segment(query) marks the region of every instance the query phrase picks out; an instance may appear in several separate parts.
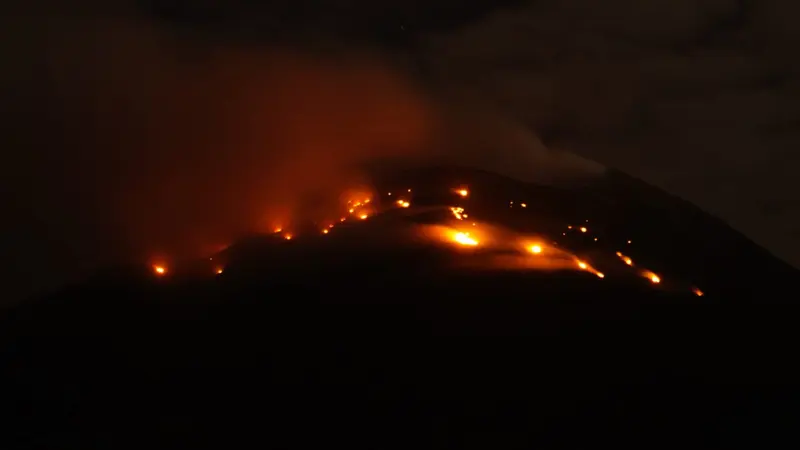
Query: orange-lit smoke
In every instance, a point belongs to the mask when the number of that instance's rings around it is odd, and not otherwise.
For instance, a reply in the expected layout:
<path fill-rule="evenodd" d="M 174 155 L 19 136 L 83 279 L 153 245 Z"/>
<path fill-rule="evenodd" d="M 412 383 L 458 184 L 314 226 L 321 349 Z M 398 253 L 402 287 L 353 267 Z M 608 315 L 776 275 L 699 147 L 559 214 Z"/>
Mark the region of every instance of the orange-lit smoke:
<path fill-rule="evenodd" d="M 48 239 L 68 244 L 59 249 L 64 267 L 74 260 L 101 264 L 114 259 L 148 258 L 155 253 L 176 257 L 205 252 L 250 231 L 269 231 L 299 210 L 309 208 L 307 198 L 330 195 L 332 202 L 353 180 L 364 181 L 355 167 L 366 159 L 422 154 L 430 143 L 435 110 L 412 82 L 387 61 L 368 53 L 307 52 L 297 48 L 269 48 L 226 43 L 219 39 L 203 39 L 158 25 L 119 18 L 85 19 L 78 16 L 31 28 L 41 30 L 36 42 L 47 42 L 47 70 L 26 74 L 40 101 L 35 107 L 48 115 L 31 122 L 48 129 L 26 130 L 17 126 L 25 148 L 8 149 L 20 154 L 7 180 L 22 204 L 29 205 L 31 220 L 42 221 Z"/>

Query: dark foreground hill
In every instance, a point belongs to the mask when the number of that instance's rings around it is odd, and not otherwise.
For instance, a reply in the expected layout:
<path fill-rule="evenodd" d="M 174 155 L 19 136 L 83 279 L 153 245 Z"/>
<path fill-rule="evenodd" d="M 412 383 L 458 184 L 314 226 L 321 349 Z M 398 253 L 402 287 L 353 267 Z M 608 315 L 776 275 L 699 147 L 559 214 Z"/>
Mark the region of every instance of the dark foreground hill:
<path fill-rule="evenodd" d="M 4 414 L 1 448 L 48 448 L 239 447 L 247 444 L 273 448 L 348 447 L 373 448 L 472 448 L 585 447 L 611 444 L 642 447 L 683 445 L 761 447 L 794 444 L 800 394 L 793 348 L 797 341 L 796 272 L 717 221 L 661 194 L 648 192 L 646 206 L 636 203 L 641 194 L 615 183 L 572 191 L 526 185 L 491 174 L 460 169 L 433 169 L 380 178 L 373 202 L 381 212 L 363 220 L 351 217 L 322 234 L 316 223 L 287 241 L 282 233 L 247 238 L 218 254 L 172 266 L 166 276 L 155 276 L 148 267 L 120 269 L 7 312 L 2 328 L 0 406 Z M 513 249 L 450 246 L 418 239 L 418 227 L 453 220 L 449 205 L 462 205 L 471 220 L 502 225 L 510 233 L 534 236 L 545 248 L 542 257 L 561 252 L 591 263 L 594 272 L 568 267 L 543 271 L 497 262 L 539 257 L 513 254 Z M 451 189 L 468 186 L 469 196 L 462 198 Z M 641 274 L 644 269 L 661 277 L 658 284 Z M 615 252 L 631 257 L 635 265 L 629 267 Z M 393 207 L 398 198 L 411 204 L 408 208 Z"/>

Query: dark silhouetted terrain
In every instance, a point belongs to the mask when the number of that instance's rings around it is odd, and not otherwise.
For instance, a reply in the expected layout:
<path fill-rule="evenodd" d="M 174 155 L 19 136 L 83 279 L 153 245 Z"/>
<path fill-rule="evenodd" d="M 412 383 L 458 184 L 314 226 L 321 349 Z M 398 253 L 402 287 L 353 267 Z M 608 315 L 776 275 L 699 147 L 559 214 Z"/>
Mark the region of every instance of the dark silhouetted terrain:
<path fill-rule="evenodd" d="M 362 448 L 585 448 L 611 444 L 645 448 L 680 445 L 761 448 L 795 444 L 800 393 L 793 349 L 798 337 L 795 305 L 797 272 L 715 219 L 682 202 L 616 172 L 591 185 L 570 190 L 528 185 L 485 172 L 456 168 L 441 168 L 378 176 L 373 203 L 383 212 L 364 220 L 348 219 L 321 235 L 318 224 L 295 225 L 291 241 L 281 233 L 247 237 L 207 259 L 171 263 L 166 276 L 156 276 L 147 264 L 113 269 L 52 296 L 32 300 L 6 312 L 2 327 L 2 410 L 8 414 L 0 448 L 235 448 L 253 444 L 269 448 L 357 447 Z M 604 278 L 580 269 L 534 270 L 496 266 L 508 252 L 478 247 L 466 249 L 418 239 L 417 227 L 451 219 L 447 205 L 461 205 L 476 221 L 498 224 L 521 235 L 536 234 L 548 249 L 563 249 L 589 262 Z M 640 274 L 640 267 L 660 275 L 658 285 Z M 468 185 L 469 197 L 459 198 L 450 189 Z M 618 250 L 634 260 L 633 269 L 615 255 Z M 409 200 L 410 208 L 393 207 L 398 198 Z"/>

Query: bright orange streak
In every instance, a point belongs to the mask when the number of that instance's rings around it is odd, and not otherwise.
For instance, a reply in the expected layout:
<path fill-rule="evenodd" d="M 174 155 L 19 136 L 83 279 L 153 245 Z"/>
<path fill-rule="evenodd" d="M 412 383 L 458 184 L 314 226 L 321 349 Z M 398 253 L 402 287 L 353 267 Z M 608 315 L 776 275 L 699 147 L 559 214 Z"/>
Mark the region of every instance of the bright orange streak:
<path fill-rule="evenodd" d="M 584 270 L 588 268 L 588 265 L 585 263 L 581 261 L 578 261 L 578 265 L 581 269 L 585 269 Z"/>
<path fill-rule="evenodd" d="M 280 233 L 282 230 L 282 228 L 280 227 L 276 227 L 274 230 L 275 233 Z"/>
<path fill-rule="evenodd" d="M 341 217 L 340 220 L 340 222 L 344 222 L 346 219 L 345 217 Z"/>
<path fill-rule="evenodd" d="M 450 209 L 453 214 L 458 220 L 462 220 L 464 216 L 466 216 L 467 215 L 463 214 L 464 209 L 460 207 L 451 207 Z"/>
<path fill-rule="evenodd" d="M 627 256 L 626 256 L 620 252 L 616 252 L 616 255 L 626 264 L 630 266 L 633 266 L 633 263 L 631 258 Z"/>
<path fill-rule="evenodd" d="M 478 241 L 470 237 L 469 238 L 469 233 L 457 232 L 453 238 L 456 242 L 462 245 L 471 246 L 478 246 Z"/>
<path fill-rule="evenodd" d="M 526 208 L 527 206 L 527 204 L 526 203 L 522 203 L 520 204 L 522 208 Z"/>
<path fill-rule="evenodd" d="M 649 279 L 650 277 L 651 282 L 656 283 L 654 284 L 660 283 L 661 279 L 655 274 L 650 274 Z"/>
<path fill-rule="evenodd" d="M 458 189 L 454 190 L 454 192 L 462 197 L 466 197 L 469 195 L 469 191 L 466 189 L 465 189 L 461 188 L 463 189 Z"/>
<path fill-rule="evenodd" d="M 605 275 L 603 273 L 599 272 L 596 273 L 596 274 L 600 279 L 601 277 L 601 279 L 605 277 Z"/>

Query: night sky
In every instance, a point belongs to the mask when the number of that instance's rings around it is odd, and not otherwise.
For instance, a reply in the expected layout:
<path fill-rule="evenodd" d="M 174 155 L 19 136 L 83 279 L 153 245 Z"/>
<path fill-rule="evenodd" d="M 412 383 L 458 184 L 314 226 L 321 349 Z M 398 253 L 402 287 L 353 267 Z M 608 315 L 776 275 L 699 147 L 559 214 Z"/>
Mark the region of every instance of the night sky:
<path fill-rule="evenodd" d="M 603 175 L 603 166 L 619 169 L 697 204 L 796 266 L 800 266 L 800 190 L 795 179 L 800 160 L 800 62 L 794 55 L 800 35 L 795 23 L 800 5 L 786 0 L 543 0 L 527 2 L 451 1 L 235 1 L 77 0 L 66 5 L 52 0 L 32 0 L 2 14 L 0 30 L 0 101 L 3 119 L 0 205 L 4 211 L 0 234 L 3 276 L 9 299 L 49 289 L 114 262 L 211 251 L 244 232 L 258 230 L 295 209 L 301 196 L 320 191 L 336 191 L 359 174 L 353 166 L 373 158 L 465 163 L 544 183 L 570 183 Z"/>

